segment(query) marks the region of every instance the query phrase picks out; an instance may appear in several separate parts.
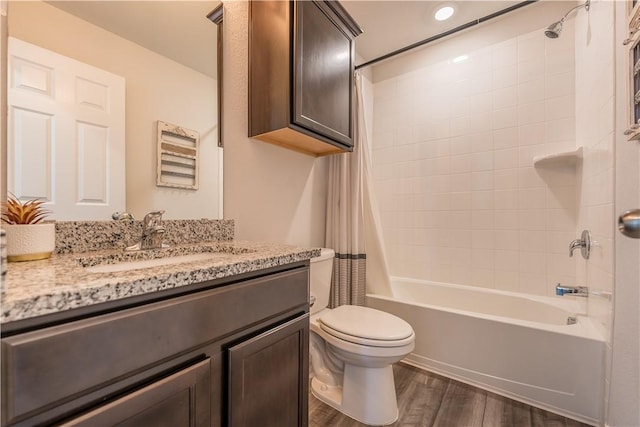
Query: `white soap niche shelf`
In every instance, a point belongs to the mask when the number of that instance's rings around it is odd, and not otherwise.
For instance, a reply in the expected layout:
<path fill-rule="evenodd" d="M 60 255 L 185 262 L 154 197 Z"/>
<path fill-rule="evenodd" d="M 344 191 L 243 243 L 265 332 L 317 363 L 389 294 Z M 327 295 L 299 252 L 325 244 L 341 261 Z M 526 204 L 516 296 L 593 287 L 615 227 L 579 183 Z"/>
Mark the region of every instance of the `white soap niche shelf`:
<path fill-rule="evenodd" d="M 574 150 L 561 152 L 540 156 L 535 156 L 533 159 L 533 163 L 534 167 L 548 167 L 575 166 L 578 162 L 582 161 L 583 155 L 583 147 L 579 147 Z"/>

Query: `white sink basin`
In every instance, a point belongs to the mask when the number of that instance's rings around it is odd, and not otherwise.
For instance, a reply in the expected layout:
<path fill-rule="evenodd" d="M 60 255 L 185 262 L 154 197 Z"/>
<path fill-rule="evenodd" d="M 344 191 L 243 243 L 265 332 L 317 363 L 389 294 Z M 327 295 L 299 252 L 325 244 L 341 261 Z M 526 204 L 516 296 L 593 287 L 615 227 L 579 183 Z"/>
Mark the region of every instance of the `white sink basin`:
<path fill-rule="evenodd" d="M 170 265 L 205 260 L 212 260 L 218 257 L 224 256 L 229 254 L 217 252 L 203 252 L 186 255 L 158 258 L 148 260 L 132 261 L 127 261 L 110 264 L 103 264 L 84 268 L 86 272 L 95 273 L 102 273 L 119 272 Z"/>

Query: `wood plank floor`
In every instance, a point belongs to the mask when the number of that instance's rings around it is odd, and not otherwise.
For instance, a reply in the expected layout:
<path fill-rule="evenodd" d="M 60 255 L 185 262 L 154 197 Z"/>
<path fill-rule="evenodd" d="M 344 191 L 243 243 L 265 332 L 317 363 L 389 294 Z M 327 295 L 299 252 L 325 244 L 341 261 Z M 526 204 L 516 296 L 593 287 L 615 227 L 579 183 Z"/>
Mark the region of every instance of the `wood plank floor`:
<path fill-rule="evenodd" d="M 400 418 L 391 426 L 400 427 L 588 427 L 588 425 L 467 385 L 402 363 L 394 364 L 394 371 Z M 356 427 L 367 426 L 346 416 L 320 401 L 310 394 L 309 401 L 309 427 Z"/>

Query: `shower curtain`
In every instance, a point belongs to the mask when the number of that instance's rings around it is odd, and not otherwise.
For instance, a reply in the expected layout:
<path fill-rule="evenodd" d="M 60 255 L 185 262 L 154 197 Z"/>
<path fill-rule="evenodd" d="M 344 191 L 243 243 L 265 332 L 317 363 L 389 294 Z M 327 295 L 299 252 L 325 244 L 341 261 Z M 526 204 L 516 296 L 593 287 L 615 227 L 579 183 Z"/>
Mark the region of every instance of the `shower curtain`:
<path fill-rule="evenodd" d="M 374 193 L 371 175 L 371 166 L 365 118 L 365 98 L 363 76 L 358 71 L 355 76 L 356 88 L 356 116 L 354 152 L 331 156 L 329 160 L 329 178 L 327 208 L 326 246 L 335 249 L 335 253 L 330 306 L 335 307 L 346 304 L 363 305 L 368 286 L 371 292 L 391 296 L 388 271 L 385 257 L 378 211 Z"/>

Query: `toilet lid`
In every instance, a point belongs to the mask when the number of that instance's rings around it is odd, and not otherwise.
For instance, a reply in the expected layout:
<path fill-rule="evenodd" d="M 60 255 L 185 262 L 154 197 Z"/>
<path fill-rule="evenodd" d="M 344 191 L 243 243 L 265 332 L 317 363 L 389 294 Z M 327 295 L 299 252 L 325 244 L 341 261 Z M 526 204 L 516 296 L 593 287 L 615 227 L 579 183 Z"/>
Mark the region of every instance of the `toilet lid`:
<path fill-rule="evenodd" d="M 354 342 L 377 342 L 380 346 L 395 345 L 401 345 L 409 338 L 413 339 L 413 329 L 407 322 L 391 314 L 370 308 L 361 306 L 343 305 L 331 310 L 319 318 L 321 328 L 334 336 Z"/>

